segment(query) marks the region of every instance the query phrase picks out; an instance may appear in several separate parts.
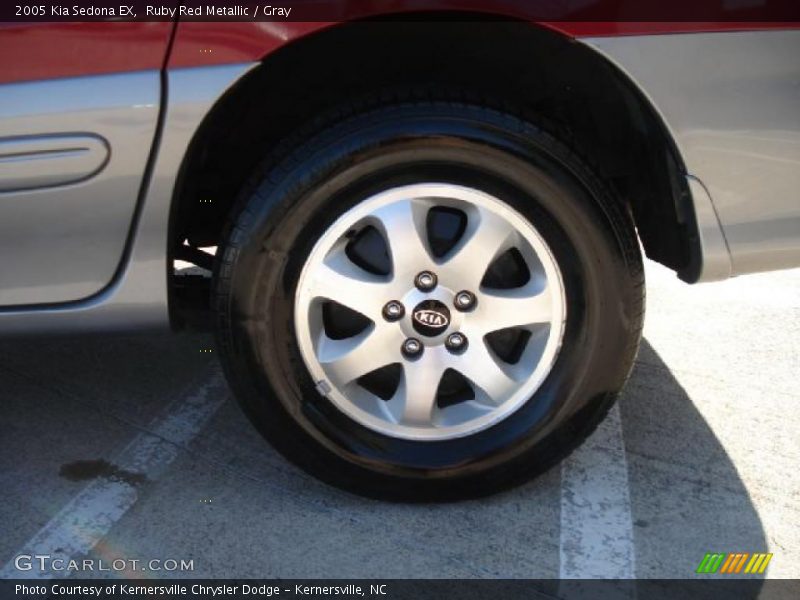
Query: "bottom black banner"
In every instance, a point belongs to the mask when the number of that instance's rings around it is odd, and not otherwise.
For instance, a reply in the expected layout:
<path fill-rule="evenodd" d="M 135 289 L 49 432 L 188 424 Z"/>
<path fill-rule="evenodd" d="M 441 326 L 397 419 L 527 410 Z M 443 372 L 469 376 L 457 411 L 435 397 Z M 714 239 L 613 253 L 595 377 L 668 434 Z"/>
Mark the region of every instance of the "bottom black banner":
<path fill-rule="evenodd" d="M 396 580 L 164 580 L 64 579 L 44 581 L 30 580 L 0 580 L 0 598 L 34 599 L 57 598 L 73 600 L 84 599 L 229 599 L 302 598 L 354 600 L 364 598 L 375 600 L 403 600 L 407 599 L 464 600 L 491 598 L 506 600 L 524 599 L 529 600 L 543 599 L 586 600 L 624 599 L 655 600 L 677 598 L 692 599 L 796 599 L 800 597 L 800 580 L 708 579 L 683 580 Z"/>

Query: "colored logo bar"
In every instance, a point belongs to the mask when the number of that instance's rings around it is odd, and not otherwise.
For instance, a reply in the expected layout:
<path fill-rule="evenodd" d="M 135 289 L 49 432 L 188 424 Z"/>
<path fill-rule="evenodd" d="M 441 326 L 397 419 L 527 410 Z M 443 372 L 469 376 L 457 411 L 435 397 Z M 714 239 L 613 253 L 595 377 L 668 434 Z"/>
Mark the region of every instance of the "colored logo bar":
<path fill-rule="evenodd" d="M 772 553 L 706 553 L 696 570 L 697 574 L 713 574 L 717 573 L 724 574 L 763 574 L 773 555 Z"/>

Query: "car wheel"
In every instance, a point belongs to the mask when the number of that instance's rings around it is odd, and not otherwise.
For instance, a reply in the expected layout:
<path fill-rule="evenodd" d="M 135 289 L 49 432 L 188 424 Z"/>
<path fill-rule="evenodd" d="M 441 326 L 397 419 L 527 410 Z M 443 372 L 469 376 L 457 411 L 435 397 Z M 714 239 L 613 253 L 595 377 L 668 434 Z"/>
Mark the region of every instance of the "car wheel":
<path fill-rule="evenodd" d="M 295 134 L 266 159 L 242 194 L 218 254 L 215 278 L 218 344 L 227 376 L 243 409 L 262 434 L 288 459 L 324 481 L 359 494 L 395 500 L 443 500 L 480 496 L 526 481 L 570 453 L 602 420 L 628 376 L 638 347 L 643 317 L 643 268 L 629 212 L 569 148 L 527 121 L 489 108 L 455 102 L 399 102 L 336 118 L 334 123 Z"/>

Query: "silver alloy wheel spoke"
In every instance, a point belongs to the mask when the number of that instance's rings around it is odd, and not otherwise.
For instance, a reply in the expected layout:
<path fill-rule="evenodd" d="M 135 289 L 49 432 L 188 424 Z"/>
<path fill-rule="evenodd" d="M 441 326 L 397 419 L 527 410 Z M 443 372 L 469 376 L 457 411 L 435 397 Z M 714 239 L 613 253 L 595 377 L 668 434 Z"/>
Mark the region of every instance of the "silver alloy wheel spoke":
<path fill-rule="evenodd" d="M 361 424 L 384 435 L 411 440 L 443 440 L 470 435 L 503 420 L 529 400 L 547 376 L 560 348 L 566 316 L 566 299 L 561 274 L 549 248 L 533 226 L 506 203 L 479 190 L 451 184 L 431 183 L 396 187 L 365 199 L 342 215 L 315 244 L 300 275 L 295 300 L 295 328 L 301 355 L 318 388 L 340 411 Z M 428 241 L 428 212 L 439 205 L 460 212 L 467 218 L 464 232 L 445 255 L 434 255 Z M 391 271 L 384 275 L 371 273 L 353 262 L 348 246 L 357 232 L 372 225 L 385 241 Z M 524 283 L 509 283 L 510 289 L 495 289 L 481 285 L 491 264 L 512 247 L 528 272 Z M 329 300 L 369 318 L 369 325 L 353 334 L 329 332 L 323 307 Z M 510 331 L 512 338 L 527 329 L 529 337 L 517 337 L 517 358 L 503 359 L 489 342 L 492 333 Z M 393 366 L 394 387 L 379 394 L 365 382 L 368 376 L 388 377 L 386 367 Z M 474 306 L 458 311 L 454 297 L 464 289 L 474 295 Z M 418 286 L 414 279 L 424 271 L 430 271 L 439 281 L 434 287 Z M 402 318 L 387 318 L 383 309 L 390 300 L 402 304 Z M 418 354 L 403 353 L 404 344 L 412 338 L 422 344 Z M 455 332 L 463 336 L 463 345 L 446 344 Z"/>
<path fill-rule="evenodd" d="M 526 287 L 508 290 L 490 290 L 482 292 L 480 303 L 476 306 L 473 319 L 477 330 L 485 334 L 504 329 L 516 327 L 525 327 L 537 324 L 550 322 L 553 313 L 552 298 L 546 290 L 538 292 L 532 290 L 527 285 Z"/>
<path fill-rule="evenodd" d="M 511 247 L 516 237 L 516 231 L 507 221 L 485 209 L 476 209 L 468 212 L 468 225 L 464 235 L 457 245 L 443 259 L 443 264 L 439 267 L 444 281 L 458 281 L 464 289 L 477 290 L 489 266 L 498 256 Z"/>
<path fill-rule="evenodd" d="M 313 277 L 310 281 L 312 297 L 319 299 L 328 299 L 357 312 L 373 320 L 378 319 L 384 306 L 379 302 L 385 292 L 386 284 L 385 279 L 364 271 L 352 263 L 348 265 L 341 258 L 329 263 L 324 262 L 318 266 Z"/>
<path fill-rule="evenodd" d="M 349 383 L 368 373 L 398 361 L 396 355 L 396 348 L 402 340 L 396 329 L 371 326 L 362 334 L 341 340 L 333 340 L 322 334 L 317 352 L 321 363 L 326 367 L 332 379 L 343 384 Z"/>
<path fill-rule="evenodd" d="M 400 422 L 409 425 L 429 426 L 432 420 L 435 407 L 437 390 L 444 370 L 441 364 L 432 357 L 424 357 L 419 360 L 406 362 L 403 367 L 403 377 L 397 390 L 395 402 L 400 402 L 402 407 Z"/>
<path fill-rule="evenodd" d="M 507 374 L 484 341 L 480 339 L 480 343 L 475 343 L 471 345 L 463 357 L 464 359 L 457 370 L 464 376 L 477 386 L 482 393 L 476 394 L 476 399 L 485 404 L 497 404 L 501 399 L 505 398 L 510 391 L 517 387 L 517 382 Z"/>
<path fill-rule="evenodd" d="M 373 213 L 379 229 L 388 243 L 392 266 L 392 275 L 394 282 L 403 278 L 413 277 L 417 273 L 433 266 L 425 234 L 425 220 L 427 209 L 431 206 L 422 200 L 408 199 L 399 201 L 381 208 Z"/>

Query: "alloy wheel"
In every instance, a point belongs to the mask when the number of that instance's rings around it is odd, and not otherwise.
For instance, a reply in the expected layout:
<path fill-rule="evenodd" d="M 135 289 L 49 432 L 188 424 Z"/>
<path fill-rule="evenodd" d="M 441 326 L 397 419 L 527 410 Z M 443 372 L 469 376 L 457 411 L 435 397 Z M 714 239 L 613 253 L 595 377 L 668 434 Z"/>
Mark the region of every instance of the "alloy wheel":
<path fill-rule="evenodd" d="M 392 437 L 416 440 L 443 440 L 470 435 L 505 419 L 532 397 L 552 369 L 561 345 L 566 316 L 566 300 L 561 273 L 550 250 L 533 225 L 503 201 L 480 190 L 448 183 L 425 183 L 392 188 L 365 199 L 338 218 L 315 244 L 302 270 L 295 298 L 295 326 L 301 355 L 319 390 L 342 412 L 365 427 Z"/>

